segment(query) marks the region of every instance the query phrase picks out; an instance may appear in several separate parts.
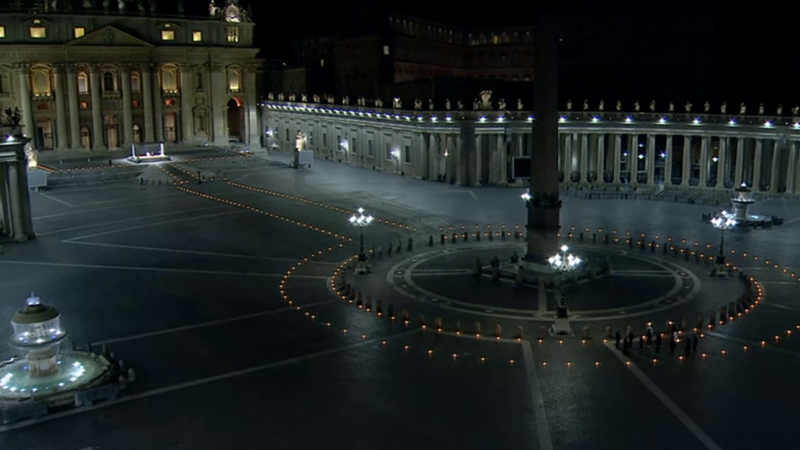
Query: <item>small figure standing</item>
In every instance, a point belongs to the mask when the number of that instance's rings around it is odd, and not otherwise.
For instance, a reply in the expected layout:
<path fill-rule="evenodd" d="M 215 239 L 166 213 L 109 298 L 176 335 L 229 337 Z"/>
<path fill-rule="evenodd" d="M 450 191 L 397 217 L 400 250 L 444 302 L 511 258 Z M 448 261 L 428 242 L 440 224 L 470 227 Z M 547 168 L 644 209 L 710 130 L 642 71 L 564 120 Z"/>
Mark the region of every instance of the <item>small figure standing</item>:
<path fill-rule="evenodd" d="M 659 353 L 662 342 L 662 337 L 660 333 L 656 335 L 656 345 L 655 349 L 656 353 Z"/>

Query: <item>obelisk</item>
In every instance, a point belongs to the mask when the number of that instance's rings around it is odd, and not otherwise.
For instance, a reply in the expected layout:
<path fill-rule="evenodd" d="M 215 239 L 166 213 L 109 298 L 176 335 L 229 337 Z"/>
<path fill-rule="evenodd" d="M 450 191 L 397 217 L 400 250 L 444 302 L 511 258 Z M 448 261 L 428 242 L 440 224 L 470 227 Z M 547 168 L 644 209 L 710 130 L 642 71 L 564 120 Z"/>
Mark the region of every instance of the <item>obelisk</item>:
<path fill-rule="evenodd" d="M 558 239 L 560 212 L 558 158 L 559 143 L 558 128 L 558 71 L 557 38 L 556 34 L 557 20 L 555 14 L 541 12 L 535 32 L 534 109 L 535 119 L 533 123 L 533 148 L 531 154 L 530 198 L 527 202 L 528 214 L 527 233 L 528 231 L 527 251 L 522 260 L 521 268 L 525 273 L 525 278 L 554 273 L 547 260 L 558 252 Z"/>

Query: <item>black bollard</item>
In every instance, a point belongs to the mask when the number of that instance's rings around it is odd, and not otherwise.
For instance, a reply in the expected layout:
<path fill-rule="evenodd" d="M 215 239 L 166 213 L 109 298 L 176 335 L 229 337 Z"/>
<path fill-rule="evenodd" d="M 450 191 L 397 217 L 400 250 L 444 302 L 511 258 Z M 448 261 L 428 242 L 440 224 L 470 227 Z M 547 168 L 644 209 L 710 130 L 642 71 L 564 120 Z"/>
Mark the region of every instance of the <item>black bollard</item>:
<path fill-rule="evenodd" d="M 413 250 L 413 240 L 410 236 L 408 239 L 407 245 L 407 249 L 409 252 Z"/>
<path fill-rule="evenodd" d="M 428 243 L 429 247 L 432 247 L 434 244 L 434 240 L 432 235 L 429 235 L 429 239 Z"/>
<path fill-rule="evenodd" d="M 446 235 L 442 234 L 440 236 L 440 244 L 443 245 L 445 244 L 445 236 Z"/>

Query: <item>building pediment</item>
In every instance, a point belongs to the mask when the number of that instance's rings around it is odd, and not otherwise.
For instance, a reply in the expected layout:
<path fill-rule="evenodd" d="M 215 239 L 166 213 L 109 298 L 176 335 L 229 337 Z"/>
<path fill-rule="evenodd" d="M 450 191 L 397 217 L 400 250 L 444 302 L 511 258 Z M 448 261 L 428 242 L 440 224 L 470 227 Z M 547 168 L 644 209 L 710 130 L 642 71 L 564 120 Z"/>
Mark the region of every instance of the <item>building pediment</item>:
<path fill-rule="evenodd" d="M 109 25 L 96 30 L 81 37 L 64 44 L 70 46 L 113 46 L 136 47 L 144 47 L 151 48 L 153 45 L 138 38 Z"/>

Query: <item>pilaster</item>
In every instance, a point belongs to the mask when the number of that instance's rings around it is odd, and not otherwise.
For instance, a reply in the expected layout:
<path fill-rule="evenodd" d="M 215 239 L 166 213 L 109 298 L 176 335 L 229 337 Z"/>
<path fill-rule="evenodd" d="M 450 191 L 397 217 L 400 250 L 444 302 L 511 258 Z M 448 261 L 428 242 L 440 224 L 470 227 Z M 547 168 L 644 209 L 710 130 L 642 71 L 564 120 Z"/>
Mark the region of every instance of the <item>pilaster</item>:
<path fill-rule="evenodd" d="M 21 102 L 23 134 L 31 139 L 30 146 L 35 149 L 38 148 L 34 138 L 35 133 L 32 106 L 29 70 L 29 65 L 25 64 L 15 64 L 14 69 L 18 75 L 19 93 Z"/>
<path fill-rule="evenodd" d="M 708 187 L 707 176 L 708 178 L 709 158 L 709 151 L 710 136 L 703 136 L 701 139 L 701 147 L 699 165 L 699 181 L 698 186 L 703 188 Z"/>
<path fill-rule="evenodd" d="M 735 173 L 735 187 L 739 187 L 743 182 L 744 166 L 744 138 L 740 137 L 737 140 L 736 158 Z"/>
<path fill-rule="evenodd" d="M 81 149 L 82 147 L 80 132 L 80 127 L 79 108 L 77 88 L 77 72 L 75 66 L 69 63 L 66 67 L 68 104 L 70 132 L 70 147 L 74 149 Z"/>
<path fill-rule="evenodd" d="M 144 124 L 143 123 L 144 133 L 144 142 L 151 143 L 155 141 L 153 110 L 154 103 L 153 98 L 153 78 L 152 64 L 148 63 L 146 64 L 142 64 L 140 69 L 141 73 L 143 100 Z"/>
<path fill-rule="evenodd" d="M 179 67 L 180 75 L 180 98 L 181 106 L 180 110 L 181 128 L 181 137 L 180 141 L 185 145 L 194 140 L 194 134 L 192 128 L 192 107 L 193 109 L 192 99 L 194 87 L 193 76 L 194 67 L 188 64 L 184 64 Z"/>
<path fill-rule="evenodd" d="M 666 137 L 666 158 L 664 171 L 665 175 L 665 185 L 672 186 L 673 156 L 673 135 L 668 134 Z"/>
<path fill-rule="evenodd" d="M 756 138 L 755 147 L 755 151 L 752 182 L 752 189 L 755 191 L 761 191 L 761 173 L 762 169 L 763 149 L 763 140 L 760 138 Z"/>
<path fill-rule="evenodd" d="M 691 168 L 692 146 L 691 136 L 683 135 L 683 144 L 682 167 L 681 186 L 688 187 L 691 176 Z"/>
<path fill-rule="evenodd" d="M 596 179 L 595 183 L 601 185 L 605 184 L 605 178 L 604 180 L 605 170 L 605 161 L 606 157 L 605 146 L 605 134 L 596 134 L 597 142 Z"/>
<path fill-rule="evenodd" d="M 798 142 L 789 142 L 789 148 L 788 146 L 789 153 L 787 173 L 786 184 L 786 191 L 784 192 L 791 194 L 795 193 L 795 174 L 797 162 Z"/>
<path fill-rule="evenodd" d="M 727 168 L 727 137 L 719 137 L 719 155 L 718 157 L 716 174 L 717 174 L 716 188 L 724 188 L 724 184 L 728 175 L 726 168 Z"/>
<path fill-rule="evenodd" d="M 656 159 L 655 152 L 656 136 L 651 134 L 647 135 L 646 150 L 646 156 L 645 154 L 646 162 L 646 167 L 647 185 L 652 187 L 655 183 L 655 167 Z"/>
<path fill-rule="evenodd" d="M 588 134 L 584 133 L 580 135 L 580 177 L 580 183 L 583 184 L 588 183 L 588 175 L 589 145 Z"/>
<path fill-rule="evenodd" d="M 126 150 L 129 149 L 133 141 L 132 137 L 133 131 L 132 105 L 131 88 L 130 65 L 122 64 L 121 71 L 123 118 L 122 125 L 123 130 L 121 138 L 122 148 Z"/>
<path fill-rule="evenodd" d="M 770 184 L 769 193 L 776 193 L 779 191 L 780 177 L 780 159 L 781 150 L 780 146 L 781 142 L 777 139 L 773 141 L 773 149 L 771 167 Z"/>
<path fill-rule="evenodd" d="M 613 136 L 614 140 L 613 155 L 613 184 L 620 184 L 621 172 L 622 143 L 622 135 L 616 132 Z"/>
<path fill-rule="evenodd" d="M 55 95 L 56 121 L 56 148 L 62 149 L 66 149 L 70 147 L 69 139 L 67 130 L 66 109 L 64 90 L 64 71 L 65 69 L 63 64 L 53 64 L 53 80 Z M 77 119 L 77 117 L 73 117 L 73 121 Z"/>
<path fill-rule="evenodd" d="M 102 150 L 106 149 L 103 123 L 102 110 L 101 89 L 99 71 L 99 64 L 90 64 L 90 83 L 91 99 L 92 121 L 92 150 Z"/>

